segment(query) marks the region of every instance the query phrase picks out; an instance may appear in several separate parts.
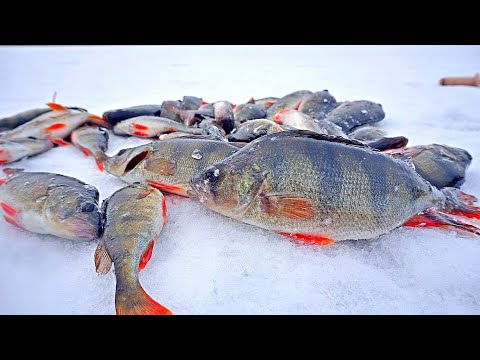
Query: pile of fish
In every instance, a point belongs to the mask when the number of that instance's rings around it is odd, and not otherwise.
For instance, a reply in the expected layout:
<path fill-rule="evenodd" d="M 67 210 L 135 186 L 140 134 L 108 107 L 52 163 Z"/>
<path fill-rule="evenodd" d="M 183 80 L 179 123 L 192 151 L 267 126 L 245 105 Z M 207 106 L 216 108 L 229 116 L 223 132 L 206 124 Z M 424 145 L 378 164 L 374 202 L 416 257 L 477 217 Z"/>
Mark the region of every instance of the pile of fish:
<path fill-rule="evenodd" d="M 0 179 L 0 209 L 8 223 L 32 232 L 81 241 L 99 240 L 94 256 L 97 273 L 107 273 L 113 265 L 116 277 L 115 305 L 117 314 L 172 314 L 169 310 L 152 299 L 141 286 L 138 275 L 151 258 L 154 245 L 168 219 L 164 193 L 176 194 L 197 201 L 213 211 L 245 223 L 275 232 L 302 242 L 324 245 L 344 240 L 372 239 L 401 226 L 431 226 L 455 230 L 480 236 L 480 228 L 471 223 L 480 220 L 480 208 L 475 206 L 476 198 L 459 190 L 472 159 L 466 150 L 446 145 L 435 144 L 406 147 L 408 139 L 402 136 L 388 137 L 386 132 L 373 125 L 386 118 L 381 104 L 365 100 L 339 102 L 326 90 L 316 92 L 300 90 L 279 98 L 250 99 L 242 105 L 221 100 L 209 104 L 198 97 L 186 96 L 181 100 L 168 100 L 159 105 L 145 105 L 107 111 L 100 117 L 82 108 L 49 103 L 47 108 L 29 110 L 0 120 L 0 166 L 47 151 L 56 146 L 74 145 L 87 156 L 93 157 L 99 170 L 118 177 L 129 184 L 99 204 L 99 192 L 95 187 L 68 176 L 43 172 L 26 172 L 21 169 L 5 168 L 6 178 Z M 153 138 L 149 144 L 120 150 L 115 156 L 107 156 L 109 135 Z"/>

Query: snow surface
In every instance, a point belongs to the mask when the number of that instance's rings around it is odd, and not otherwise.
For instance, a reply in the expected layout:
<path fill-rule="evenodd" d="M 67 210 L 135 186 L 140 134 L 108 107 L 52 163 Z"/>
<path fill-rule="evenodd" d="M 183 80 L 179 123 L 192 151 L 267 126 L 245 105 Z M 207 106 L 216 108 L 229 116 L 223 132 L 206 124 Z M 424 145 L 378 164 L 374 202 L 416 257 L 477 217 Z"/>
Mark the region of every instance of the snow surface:
<path fill-rule="evenodd" d="M 480 197 L 480 89 L 469 87 L 440 87 L 437 80 L 445 76 L 469 76 L 480 71 L 480 46 L 117 46 L 40 46 L 34 47 L 0 47 L 0 117 L 42 106 L 58 91 L 57 102 L 71 106 L 81 106 L 98 115 L 109 109 L 180 99 L 185 95 L 200 96 L 207 101 L 226 100 L 240 104 L 252 97 L 281 96 L 299 89 L 329 90 L 338 101 L 364 99 L 382 103 L 387 118 L 378 125 L 393 136 L 404 135 L 410 139 L 410 145 L 442 143 L 467 149 L 474 157 L 462 190 Z M 278 235 L 221 216 L 188 199 L 168 195 L 168 222 L 156 243 L 151 261 L 140 274 L 140 281 L 151 296 L 176 314 L 480 314 L 480 238 L 465 237 L 445 230 L 401 228 L 374 240 L 341 242 L 327 247 L 300 245 Z M 103 276 L 95 274 L 93 259 L 96 242 L 82 243 L 22 231 L 0 220 L 0 314 L 115 314 L 114 303 L 115 280 L 113 272 Z M 9 165 L 32 171 L 52 171 L 76 177 L 97 187 L 103 200 L 125 184 L 121 180 L 97 170 L 94 161 L 73 147 L 59 147 L 41 155 Z M 148 142 L 143 139 L 112 137 L 109 153 Z"/>

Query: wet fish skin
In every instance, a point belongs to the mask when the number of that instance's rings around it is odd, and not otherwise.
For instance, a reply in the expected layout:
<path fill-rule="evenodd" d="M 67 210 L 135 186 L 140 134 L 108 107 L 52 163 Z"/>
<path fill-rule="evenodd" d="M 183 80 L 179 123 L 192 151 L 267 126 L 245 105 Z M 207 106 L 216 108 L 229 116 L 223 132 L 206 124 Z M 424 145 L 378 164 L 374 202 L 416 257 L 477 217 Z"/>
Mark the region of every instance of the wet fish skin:
<path fill-rule="evenodd" d="M 95 262 L 98 272 L 107 272 L 113 262 L 116 280 L 115 305 L 117 315 L 138 315 L 143 314 L 172 315 L 171 311 L 167 309 L 152 299 L 145 291 L 139 282 L 139 271 L 144 268 L 150 259 L 153 250 L 154 242 L 158 239 L 166 221 L 166 208 L 164 196 L 160 191 L 146 184 L 136 183 L 118 190 L 102 203 L 103 216 L 102 223 L 103 233 L 95 254 Z"/>
<path fill-rule="evenodd" d="M 266 111 L 269 108 L 276 102 L 280 99 L 277 97 L 265 97 L 267 98 L 263 98 L 255 100 L 254 101 L 255 105 L 259 106 L 261 108 Z"/>
<path fill-rule="evenodd" d="M 202 135 L 204 135 L 208 136 L 213 140 L 228 142 L 228 140 L 225 136 L 225 131 L 221 128 L 212 124 L 213 125 L 209 125 L 202 128 Z"/>
<path fill-rule="evenodd" d="M 441 144 L 431 144 L 429 145 L 421 145 L 409 147 L 403 149 L 395 150 L 390 153 L 395 153 L 410 156 L 417 172 L 425 179 L 434 186 L 439 189 L 450 187 L 460 188 L 465 181 L 466 171 L 470 165 L 473 157 L 464 149 Z"/>
<path fill-rule="evenodd" d="M 103 164 L 108 157 L 106 153 L 108 146 L 109 135 L 105 130 L 97 126 L 91 126 L 85 125 L 73 131 L 71 135 L 71 142 L 77 147 L 86 155 L 92 155 L 96 161 L 99 170 L 103 171 Z"/>
<path fill-rule="evenodd" d="M 326 119 L 341 127 L 344 132 L 348 134 L 354 130 L 357 127 L 378 122 L 385 118 L 385 113 L 381 104 L 375 103 L 371 101 L 363 100 L 358 100 L 354 101 L 350 101 L 344 102 L 329 112 L 325 118 Z"/>
<path fill-rule="evenodd" d="M 140 137 L 158 137 L 160 134 L 174 132 L 183 132 L 193 134 L 201 134 L 201 129 L 191 128 L 168 118 L 149 116 L 140 116 L 121 121 L 114 126 L 113 130 L 114 134 L 121 135 L 130 135 Z"/>
<path fill-rule="evenodd" d="M 192 179 L 191 185 L 200 202 L 209 208 L 224 215 L 252 225 L 277 232 L 322 237 L 334 242 L 349 239 L 370 239 L 386 233 L 401 225 L 412 216 L 426 209 L 445 203 L 445 195 L 419 176 L 412 167 L 405 162 L 365 147 L 330 141 L 318 140 L 326 136 L 298 134 L 294 132 L 283 132 L 262 137 L 250 143 L 236 153 L 196 174 Z M 343 142 L 351 141 L 343 138 Z"/>
<path fill-rule="evenodd" d="M 324 91 L 319 91 L 306 96 L 300 105 L 298 110 L 308 115 L 313 118 L 318 119 L 324 119 L 328 113 L 336 107 L 336 99 L 330 94 L 328 90 L 322 90 Z"/>
<path fill-rule="evenodd" d="M 236 123 L 243 123 L 248 120 L 261 119 L 266 118 L 266 113 L 264 109 L 262 109 L 259 105 L 248 103 L 238 105 L 233 109 L 234 119 Z"/>
<path fill-rule="evenodd" d="M 309 90 L 299 90 L 286 95 L 278 100 L 266 110 L 267 115 L 267 119 L 272 119 L 280 110 L 285 109 L 294 109 L 308 96 L 313 92 Z"/>
<path fill-rule="evenodd" d="M 184 105 L 181 101 L 177 100 L 167 100 L 162 103 L 160 112 L 158 115 L 161 117 L 170 119 L 179 123 L 183 124 L 183 120 L 182 119 L 178 113 L 178 110 L 186 110 Z"/>
<path fill-rule="evenodd" d="M 83 111 L 67 109 L 62 107 L 65 110 L 55 110 L 41 115 L 32 120 L 9 131 L 1 135 L 1 139 L 6 139 L 25 138 L 30 137 L 38 139 L 63 139 L 69 135 L 75 129 L 86 123 L 93 123 L 105 127 L 112 127 L 109 123 L 105 121 L 101 118 L 93 114 Z"/>
<path fill-rule="evenodd" d="M 213 106 L 215 121 L 222 127 L 226 134 L 228 134 L 234 129 L 235 125 L 235 120 L 233 111 L 232 107 L 229 102 L 225 101 L 217 101 Z"/>
<path fill-rule="evenodd" d="M 43 114 L 51 111 L 51 109 L 47 107 L 43 108 L 40 108 L 23 111 L 15 114 L 11 116 L 0 119 L 0 131 L 9 130 L 13 129 L 25 123 L 30 121 L 39 116 Z M 82 108 L 76 107 L 67 107 L 67 108 L 80 111 L 87 112 L 87 110 Z"/>
<path fill-rule="evenodd" d="M 49 150 L 54 146 L 52 142 L 48 140 L 44 140 L 27 138 L 21 138 L 8 140 L 8 139 L 0 139 L 0 165 L 9 163 L 20 160 L 24 158 L 36 155 L 45 152 Z"/>
<path fill-rule="evenodd" d="M 120 121 L 134 117 L 141 116 L 159 116 L 162 109 L 162 105 L 140 105 L 124 108 L 111 110 L 107 111 L 102 114 L 102 118 L 109 122 L 110 124 L 114 125 Z"/>
<path fill-rule="evenodd" d="M 182 101 L 183 105 L 186 110 L 198 110 L 201 105 L 203 101 L 203 99 L 198 97 L 192 96 L 184 96 Z"/>
<path fill-rule="evenodd" d="M 375 141 L 387 136 L 387 132 L 377 127 L 373 126 L 366 125 L 364 126 L 358 127 L 349 134 L 350 138 L 356 139 L 357 140 L 366 142 L 371 141 Z"/>
<path fill-rule="evenodd" d="M 227 137 L 228 140 L 232 142 L 249 142 L 254 140 L 260 137 L 265 135 L 283 131 L 281 127 L 273 121 L 265 119 L 256 119 L 252 120 L 249 120 L 240 125 L 234 132 L 230 133 Z"/>
<path fill-rule="evenodd" d="M 273 121 L 278 124 L 290 126 L 296 129 L 313 131 L 322 134 L 327 134 L 327 130 L 321 127 L 318 122 L 314 121 L 314 119 L 307 115 L 299 111 L 291 109 L 282 109 L 273 117 Z"/>
<path fill-rule="evenodd" d="M 105 162 L 105 170 L 111 174 L 119 177 L 127 183 L 142 182 L 150 182 L 161 190 L 183 196 L 188 197 L 190 188 L 189 182 L 192 176 L 197 172 L 237 151 L 237 147 L 222 141 L 181 137 L 172 139 L 157 141 L 141 146 L 122 150 Z"/>
<path fill-rule="evenodd" d="M 59 174 L 43 172 L 24 172 L 17 169 L 9 169 L 8 171 L 11 175 L 4 184 L 0 186 L 0 203 L 5 220 L 24 229 L 34 233 L 54 235 L 62 238 L 79 241 L 90 241 L 97 238 L 100 224 L 100 216 L 98 210 L 98 204 L 99 194 L 96 188 L 77 179 Z"/>

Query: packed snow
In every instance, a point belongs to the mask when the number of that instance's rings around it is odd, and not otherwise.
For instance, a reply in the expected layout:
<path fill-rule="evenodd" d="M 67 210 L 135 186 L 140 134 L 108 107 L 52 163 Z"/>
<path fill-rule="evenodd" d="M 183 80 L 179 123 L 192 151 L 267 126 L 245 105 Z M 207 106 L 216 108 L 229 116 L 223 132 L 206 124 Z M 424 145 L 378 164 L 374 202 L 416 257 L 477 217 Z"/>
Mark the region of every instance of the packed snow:
<path fill-rule="evenodd" d="M 69 106 L 80 106 L 99 116 L 106 110 L 145 104 L 160 104 L 164 100 L 181 100 L 184 95 L 200 96 L 206 101 L 226 100 L 240 104 L 252 97 L 281 96 L 300 89 L 316 91 L 327 89 L 338 101 L 366 99 L 382 103 L 387 117 L 377 125 L 393 136 L 403 135 L 410 139 L 409 145 L 439 143 L 465 148 L 474 157 L 461 190 L 480 197 L 480 89 L 471 87 L 443 87 L 438 85 L 439 79 L 446 76 L 470 76 L 480 71 L 480 46 L 48 46 L 26 47 L 0 47 L 0 117 L 43 106 L 57 92 L 57 102 Z M 346 241 L 323 247 L 299 244 L 282 236 L 224 217 L 189 199 L 167 194 L 168 221 L 155 245 L 152 258 L 140 275 L 140 281 L 150 296 L 177 315 L 184 314 L 480 314 L 480 237 L 471 237 L 440 229 L 399 228 L 374 240 Z M 0 219 L 0 314 L 114 314 L 115 273 L 96 275 L 93 258 L 97 242 L 81 243 L 21 230 Z M 97 187 L 102 200 L 126 184 L 111 174 L 98 172 L 93 159 L 85 156 L 74 146 L 65 146 L 3 167 L 16 167 L 31 171 L 50 171 L 75 177 Z M 121 149 L 147 143 L 144 139 L 110 136 L 109 156 Z"/>

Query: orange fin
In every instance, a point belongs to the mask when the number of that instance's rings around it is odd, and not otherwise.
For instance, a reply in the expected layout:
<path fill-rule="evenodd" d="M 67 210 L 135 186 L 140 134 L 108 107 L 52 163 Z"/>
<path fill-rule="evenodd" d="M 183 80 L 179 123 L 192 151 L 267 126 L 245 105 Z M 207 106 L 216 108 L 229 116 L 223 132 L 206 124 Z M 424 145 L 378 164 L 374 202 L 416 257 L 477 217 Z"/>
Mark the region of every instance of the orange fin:
<path fill-rule="evenodd" d="M 107 121 L 101 117 L 96 115 L 89 115 L 86 119 L 93 123 L 107 128 L 112 128 L 113 126 Z"/>
<path fill-rule="evenodd" d="M 148 130 L 149 128 L 150 127 L 141 124 L 133 123 L 132 122 L 132 127 L 138 130 Z"/>
<path fill-rule="evenodd" d="M 142 131 L 133 131 L 132 134 L 133 135 L 141 137 L 149 137 L 151 136 L 147 133 Z"/>
<path fill-rule="evenodd" d="M 277 232 L 280 234 L 287 237 L 307 243 L 310 243 L 318 245 L 329 245 L 335 242 L 333 240 L 329 238 L 311 234 L 292 233 L 284 232 Z"/>
<path fill-rule="evenodd" d="M 272 106 L 275 102 L 271 101 L 268 101 L 264 103 L 268 106 Z"/>
<path fill-rule="evenodd" d="M 474 226 L 457 220 L 450 216 L 446 214 L 435 212 L 432 210 L 419 214 L 415 215 L 406 221 L 402 226 L 415 227 L 437 227 L 446 229 L 459 230 L 469 232 L 480 236 L 480 229 Z"/>
<path fill-rule="evenodd" d="M 96 160 L 96 164 L 98 169 L 102 172 L 104 171 L 104 167 L 103 162 L 97 159 Z"/>
<path fill-rule="evenodd" d="M 209 104 L 209 103 L 202 100 L 200 104 L 200 106 L 206 105 Z"/>
<path fill-rule="evenodd" d="M 303 101 L 304 100 L 300 100 L 293 109 L 298 111 L 299 107 L 300 107 Z"/>
<path fill-rule="evenodd" d="M 55 138 L 52 138 L 48 140 L 54 144 L 61 146 L 67 146 L 72 144 L 62 139 Z"/>
<path fill-rule="evenodd" d="M 166 201 L 164 197 L 162 200 L 162 216 L 164 219 L 165 221 L 167 213 Z"/>
<path fill-rule="evenodd" d="M 472 219 L 476 219 L 480 220 L 480 207 L 473 205 L 478 199 L 474 196 L 466 193 L 458 189 L 454 188 L 444 188 L 443 192 L 446 196 L 447 200 L 446 203 L 445 208 L 439 210 L 441 213 L 464 217 Z"/>
<path fill-rule="evenodd" d="M 52 131 L 60 129 L 65 127 L 67 126 L 63 123 L 55 123 L 51 125 L 44 129 L 44 131 L 48 132 L 52 132 Z"/>
<path fill-rule="evenodd" d="M 260 206 L 263 213 L 275 216 L 281 216 L 289 218 L 304 220 L 311 219 L 315 216 L 315 210 L 310 200 L 299 196 L 288 194 L 260 194 Z"/>
<path fill-rule="evenodd" d="M 79 148 L 83 154 L 87 157 L 89 157 L 90 154 L 88 150 L 85 148 L 79 145 L 78 146 Z"/>
<path fill-rule="evenodd" d="M 8 216 L 4 216 L 4 219 L 9 223 L 17 227 L 22 228 L 16 220 Z"/>
<path fill-rule="evenodd" d="M 157 182 L 156 181 L 148 180 L 148 182 L 151 186 L 156 188 L 162 191 L 170 192 L 179 191 L 183 191 L 183 188 L 176 186 L 168 185 Z"/>
<path fill-rule="evenodd" d="M 55 111 L 69 111 L 69 109 L 59 104 L 51 102 L 50 102 L 46 104 L 49 108 Z"/>
<path fill-rule="evenodd" d="M 145 162 L 144 167 L 146 170 L 163 175 L 173 175 L 176 171 L 176 162 L 172 160 L 162 159 L 147 159 Z"/>
<path fill-rule="evenodd" d="M 4 202 L 0 202 L 0 206 L 4 213 L 9 216 L 14 217 L 18 214 L 18 210 L 16 209 L 12 206 Z"/>
<path fill-rule="evenodd" d="M 96 272 L 99 273 L 104 274 L 108 273 L 111 268 L 112 264 L 112 260 L 105 247 L 105 243 L 102 237 L 99 242 L 95 251 L 94 257 Z"/>
<path fill-rule="evenodd" d="M 235 104 L 232 106 L 232 110 L 234 110 L 237 106 L 237 104 Z"/>
<path fill-rule="evenodd" d="M 0 160 L 0 165 L 2 165 L 8 162 L 8 160 Z"/>
<path fill-rule="evenodd" d="M 0 185 L 4 184 L 7 180 L 8 179 L 2 178 L 0 178 Z"/>
<path fill-rule="evenodd" d="M 118 289 L 115 296 L 115 306 L 117 315 L 173 315 L 172 312 L 154 300 L 147 294 L 143 288 L 139 287 L 134 293 L 123 294 Z"/>
<path fill-rule="evenodd" d="M 154 242 L 152 239 L 147 246 L 140 259 L 139 264 L 139 271 L 145 268 L 145 267 L 151 258 L 153 251 Z"/>

